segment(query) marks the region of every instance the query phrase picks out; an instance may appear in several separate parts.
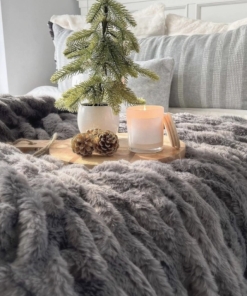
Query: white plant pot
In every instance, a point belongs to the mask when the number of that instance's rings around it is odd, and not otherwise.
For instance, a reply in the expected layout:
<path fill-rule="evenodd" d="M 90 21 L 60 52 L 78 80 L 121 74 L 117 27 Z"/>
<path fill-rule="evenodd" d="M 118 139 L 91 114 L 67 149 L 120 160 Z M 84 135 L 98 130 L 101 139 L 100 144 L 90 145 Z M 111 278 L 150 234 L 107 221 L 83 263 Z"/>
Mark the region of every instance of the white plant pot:
<path fill-rule="evenodd" d="M 99 128 L 103 130 L 109 130 L 115 133 L 119 132 L 118 131 L 119 123 L 119 115 L 114 115 L 111 107 L 107 106 L 91 106 L 79 105 L 78 112 L 77 120 L 79 129 L 81 133 L 85 133 L 87 130 L 92 129 Z"/>

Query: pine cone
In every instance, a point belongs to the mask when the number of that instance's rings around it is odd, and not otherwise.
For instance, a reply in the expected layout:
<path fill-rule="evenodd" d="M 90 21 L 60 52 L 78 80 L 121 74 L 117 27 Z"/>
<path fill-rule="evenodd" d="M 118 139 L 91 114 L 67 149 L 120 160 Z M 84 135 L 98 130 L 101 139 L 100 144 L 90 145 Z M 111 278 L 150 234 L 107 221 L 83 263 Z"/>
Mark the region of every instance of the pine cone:
<path fill-rule="evenodd" d="M 74 153 L 79 154 L 83 156 L 91 156 L 93 152 L 94 147 L 93 146 L 93 138 L 91 135 L 84 133 L 80 133 L 73 137 L 71 141 L 71 146 Z"/>
<path fill-rule="evenodd" d="M 116 152 L 119 147 L 119 143 L 117 135 L 116 135 L 112 132 L 108 130 L 109 131 L 103 131 L 96 136 L 94 138 L 94 148 L 96 152 L 102 155 L 105 155 L 109 156 Z"/>
<path fill-rule="evenodd" d="M 98 128 L 94 129 L 88 130 L 87 131 L 86 133 L 94 137 L 99 135 L 99 134 L 103 132 L 103 130 Z"/>

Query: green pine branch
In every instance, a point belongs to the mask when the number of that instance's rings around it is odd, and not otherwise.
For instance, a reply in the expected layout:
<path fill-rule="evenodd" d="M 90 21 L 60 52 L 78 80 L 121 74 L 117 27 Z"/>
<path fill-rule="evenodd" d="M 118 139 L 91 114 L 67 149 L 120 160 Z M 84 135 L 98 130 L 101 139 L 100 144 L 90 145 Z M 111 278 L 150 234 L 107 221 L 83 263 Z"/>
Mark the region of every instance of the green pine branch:
<path fill-rule="evenodd" d="M 103 2 L 107 2 L 108 6 L 109 6 L 109 10 L 111 11 L 113 15 L 115 15 L 117 19 L 121 20 L 121 19 L 127 22 L 131 27 L 135 27 L 137 25 L 135 20 L 134 18 L 125 7 L 125 6 L 118 2 L 113 0 L 107 0 Z M 97 0 L 99 1 L 101 0 Z"/>
<path fill-rule="evenodd" d="M 89 49 L 90 43 L 88 42 L 82 41 L 84 42 L 79 42 L 76 44 L 70 45 L 72 46 L 66 47 L 66 48 L 63 53 L 68 59 L 70 55 L 71 54 L 75 52 L 85 50 L 85 51 Z"/>
<path fill-rule="evenodd" d="M 159 76 L 152 71 L 148 69 L 142 68 L 139 64 L 133 63 L 133 68 L 142 76 L 144 76 L 148 77 L 153 80 L 159 80 Z"/>
<path fill-rule="evenodd" d="M 51 82 L 55 83 L 59 81 L 63 81 L 64 80 L 80 73 L 84 73 L 86 69 L 84 68 L 83 67 L 83 58 L 81 58 L 81 59 L 73 61 L 73 62 L 65 66 L 61 69 L 54 73 L 51 78 Z"/>
<path fill-rule="evenodd" d="M 79 58 L 83 57 L 83 60 L 86 61 L 89 59 L 90 59 L 91 55 L 91 50 L 90 52 L 89 48 L 84 49 L 83 47 L 83 49 L 75 50 L 73 52 L 65 54 L 65 55 L 68 59 L 72 59 Z"/>
<path fill-rule="evenodd" d="M 100 103 L 101 102 L 103 101 L 103 95 L 100 89 L 101 87 L 102 80 L 101 78 L 97 76 L 92 76 L 94 77 L 90 77 L 87 81 L 81 83 L 70 89 L 64 93 L 63 92 L 62 98 L 57 101 L 56 100 L 55 106 L 60 109 L 65 110 L 67 110 L 71 112 L 76 112 L 78 108 L 79 103 L 83 102 L 83 101 L 87 100 L 89 104 L 95 105 L 99 104 L 99 98 L 101 97 Z"/>
<path fill-rule="evenodd" d="M 87 23 L 91 23 L 91 24 L 95 21 L 100 17 L 103 15 L 102 12 L 102 8 L 105 4 L 104 2 L 106 1 L 96 1 L 96 3 L 94 3 L 91 7 L 91 8 L 88 13 L 87 18 Z"/>
<path fill-rule="evenodd" d="M 87 22 L 91 24 L 91 29 L 76 32 L 67 39 L 64 55 L 73 61 L 56 72 L 51 77 L 51 82 L 61 81 L 79 73 L 83 73 L 88 70 L 90 74 L 89 79 L 77 85 L 63 94 L 61 99 L 56 102 L 57 108 L 72 111 L 76 111 L 80 102 L 87 100 L 88 103 L 95 105 L 106 103 L 111 107 L 116 114 L 120 111 L 120 105 L 125 102 L 130 105 L 145 104 L 145 100 L 137 98 L 132 90 L 122 83 L 123 77 L 127 83 L 129 77 L 137 77 L 141 75 L 149 78 L 155 80 L 159 79 L 157 75 L 148 69 L 144 69 L 139 65 L 133 62 L 129 56 L 132 51 L 139 52 L 139 44 L 135 36 L 128 28 L 137 25 L 133 17 L 122 4 L 114 0 L 97 0 L 92 6 L 87 16 Z"/>

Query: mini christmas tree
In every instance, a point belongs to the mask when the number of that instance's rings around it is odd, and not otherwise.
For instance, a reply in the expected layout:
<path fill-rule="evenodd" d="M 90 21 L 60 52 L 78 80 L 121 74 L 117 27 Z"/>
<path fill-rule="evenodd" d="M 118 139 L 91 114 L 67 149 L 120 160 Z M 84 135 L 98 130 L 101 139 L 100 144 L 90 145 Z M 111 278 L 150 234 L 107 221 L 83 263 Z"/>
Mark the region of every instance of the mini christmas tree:
<path fill-rule="evenodd" d="M 158 76 L 150 70 L 142 68 L 137 64 L 133 62 L 129 55 L 133 51 L 139 52 L 139 45 L 137 40 L 133 33 L 127 27 L 136 25 L 135 21 L 131 14 L 127 11 L 123 5 L 113 0 L 98 0 L 92 6 L 87 16 L 87 22 L 91 24 L 91 29 L 76 32 L 67 39 L 67 46 L 63 54 L 69 59 L 73 59 L 71 63 L 54 73 L 50 80 L 54 83 L 84 72 L 89 73 L 89 79 L 66 91 L 56 103 L 56 108 L 75 112 L 78 108 L 78 104 L 86 100 L 90 105 L 99 105 L 106 104 L 111 107 L 116 115 L 120 110 L 120 105 L 124 102 L 129 105 L 144 104 L 145 100 L 137 98 L 133 91 L 127 86 L 129 76 L 134 77 L 141 75 L 149 77 L 154 80 L 159 80 Z"/>

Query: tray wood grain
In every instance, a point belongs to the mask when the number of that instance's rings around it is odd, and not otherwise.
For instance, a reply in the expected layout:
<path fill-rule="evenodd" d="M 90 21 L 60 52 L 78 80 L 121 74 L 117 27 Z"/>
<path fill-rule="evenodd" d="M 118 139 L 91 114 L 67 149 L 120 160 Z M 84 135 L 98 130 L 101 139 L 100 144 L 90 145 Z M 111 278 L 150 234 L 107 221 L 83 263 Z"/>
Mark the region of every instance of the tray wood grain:
<path fill-rule="evenodd" d="M 136 153 L 129 151 L 128 144 L 128 133 L 122 133 L 118 135 L 120 146 L 116 153 L 112 156 L 108 157 L 95 154 L 89 157 L 82 157 L 74 153 L 71 148 L 71 139 L 63 140 L 56 140 L 50 148 L 49 154 L 60 160 L 61 160 L 65 163 L 72 163 L 83 164 L 89 168 L 91 168 L 102 163 L 106 161 L 112 161 L 125 160 L 131 162 L 139 160 L 146 160 L 159 161 L 165 163 L 177 159 L 185 158 L 186 146 L 184 142 L 180 141 L 180 148 L 178 149 L 172 147 L 169 138 L 166 136 L 164 136 L 164 149 L 160 152 L 152 154 L 146 154 Z M 17 144 L 15 146 L 25 153 L 32 150 L 37 150 L 46 146 L 49 142 L 49 140 L 32 140 L 33 144 L 31 145 L 24 141 Z"/>

